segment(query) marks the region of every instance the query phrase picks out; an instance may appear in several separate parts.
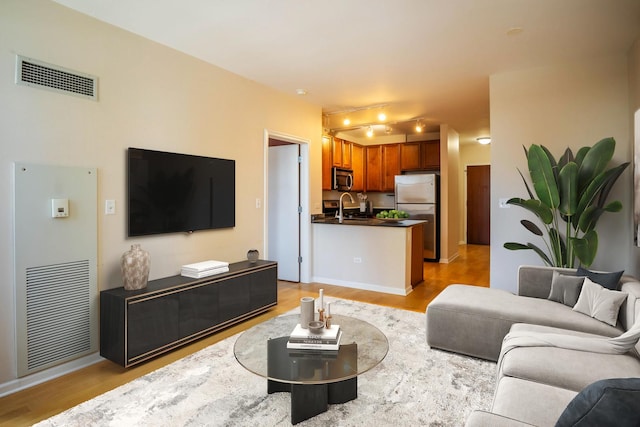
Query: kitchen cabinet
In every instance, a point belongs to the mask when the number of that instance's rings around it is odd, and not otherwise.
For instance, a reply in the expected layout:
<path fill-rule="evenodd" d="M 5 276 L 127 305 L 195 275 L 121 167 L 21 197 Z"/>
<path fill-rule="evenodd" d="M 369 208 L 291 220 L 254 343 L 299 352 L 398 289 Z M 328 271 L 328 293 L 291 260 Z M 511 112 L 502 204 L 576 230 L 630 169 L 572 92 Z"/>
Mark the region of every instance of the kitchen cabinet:
<path fill-rule="evenodd" d="M 322 190 L 332 190 L 332 167 L 348 169 L 362 169 L 359 163 L 354 168 L 354 150 L 356 156 L 361 155 L 362 147 L 349 141 L 346 141 L 339 138 L 324 136 L 322 143 Z M 354 183 L 353 191 L 361 191 L 365 188 L 363 183 L 357 189 Z M 360 179 L 364 184 L 364 170 L 360 171 Z M 354 171 L 354 180 L 358 179 L 355 170 Z M 360 161 L 364 164 L 361 158 L 355 160 Z"/>
<path fill-rule="evenodd" d="M 382 191 L 382 145 L 365 146 L 365 162 L 366 166 L 365 191 Z"/>
<path fill-rule="evenodd" d="M 432 170 L 436 170 L 440 168 L 440 141 L 422 141 L 420 142 L 409 142 L 400 145 L 400 170 L 405 171 Z"/>
<path fill-rule="evenodd" d="M 100 355 L 125 367 L 129 367 L 240 322 L 265 311 L 277 304 L 277 262 L 258 260 L 255 264 L 245 261 L 229 264 L 229 272 L 198 279 L 181 276 L 174 276 L 150 281 L 145 289 L 128 292 L 121 287 L 100 292 Z"/>
<path fill-rule="evenodd" d="M 332 139 L 329 137 L 323 137 L 322 140 L 322 190 L 331 190 L 332 188 Z"/>
<path fill-rule="evenodd" d="M 340 168 L 351 169 L 352 165 L 352 147 L 353 143 L 334 137 L 331 142 L 332 146 L 332 166 Z"/>
<path fill-rule="evenodd" d="M 393 192 L 395 189 L 395 176 L 400 174 L 400 148 L 402 144 L 386 144 L 382 146 L 382 191 L 389 191 Z"/>
<path fill-rule="evenodd" d="M 353 182 L 352 191 L 359 192 L 363 192 L 365 189 L 364 185 L 365 179 L 365 170 L 364 151 L 364 147 L 357 144 L 352 144 L 352 160 L 353 178 Z"/>

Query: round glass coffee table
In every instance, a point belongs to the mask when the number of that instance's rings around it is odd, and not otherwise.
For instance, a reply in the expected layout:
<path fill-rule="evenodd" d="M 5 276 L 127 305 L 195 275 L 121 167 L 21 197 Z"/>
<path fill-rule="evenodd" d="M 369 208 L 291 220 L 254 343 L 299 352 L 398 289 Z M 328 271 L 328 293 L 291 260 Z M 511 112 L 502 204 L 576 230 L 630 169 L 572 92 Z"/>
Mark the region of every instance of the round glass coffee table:
<path fill-rule="evenodd" d="M 388 351 L 388 340 L 381 331 L 369 323 L 352 317 L 337 315 L 332 315 L 332 324 L 339 325 L 342 332 L 339 350 L 297 350 L 287 348 L 287 340 L 301 317 L 297 314 L 276 317 L 253 327 L 241 334 L 234 345 L 234 354 L 239 363 L 248 370 L 268 379 L 268 393 L 283 392 L 291 392 L 291 423 L 295 424 L 326 411 L 329 404 L 343 403 L 357 398 L 357 376 L 377 366 L 384 358 Z"/>

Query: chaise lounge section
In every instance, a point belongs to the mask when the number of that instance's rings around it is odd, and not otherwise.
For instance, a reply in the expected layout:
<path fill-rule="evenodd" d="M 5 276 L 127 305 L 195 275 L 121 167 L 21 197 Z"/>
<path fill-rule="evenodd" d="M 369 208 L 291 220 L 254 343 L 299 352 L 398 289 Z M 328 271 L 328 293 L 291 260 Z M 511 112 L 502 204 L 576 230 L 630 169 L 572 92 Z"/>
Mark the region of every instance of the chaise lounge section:
<path fill-rule="evenodd" d="M 539 426 L 556 425 L 557 420 L 567 419 L 568 405 L 589 407 L 591 416 L 602 415 L 593 409 L 595 404 L 585 405 L 585 397 L 599 396 L 600 407 L 606 400 L 601 397 L 607 393 L 616 398 L 611 400 L 616 406 L 630 397 L 637 408 L 640 397 L 640 344 L 631 344 L 620 353 L 611 353 L 606 345 L 604 350 L 600 349 L 611 337 L 632 335 L 640 326 L 640 282 L 629 276 L 622 276 L 616 286 L 620 293 L 607 290 L 602 293 L 622 300 L 615 311 L 615 318 L 606 322 L 574 309 L 577 294 L 571 297 L 569 289 L 558 300 L 557 291 L 563 280 L 577 282 L 577 270 L 534 266 L 521 266 L 518 273 L 518 295 L 500 290 L 463 285 L 451 285 L 427 306 L 427 342 L 431 347 L 464 354 L 498 362 L 496 387 L 493 404 L 489 412 L 475 411 L 467 421 L 467 426 L 534 425 Z M 631 408 L 628 416 L 632 425 L 640 424 L 638 410 Z M 616 424 L 624 423 L 624 409 L 616 408 Z M 597 351 L 588 350 L 595 344 Z"/>

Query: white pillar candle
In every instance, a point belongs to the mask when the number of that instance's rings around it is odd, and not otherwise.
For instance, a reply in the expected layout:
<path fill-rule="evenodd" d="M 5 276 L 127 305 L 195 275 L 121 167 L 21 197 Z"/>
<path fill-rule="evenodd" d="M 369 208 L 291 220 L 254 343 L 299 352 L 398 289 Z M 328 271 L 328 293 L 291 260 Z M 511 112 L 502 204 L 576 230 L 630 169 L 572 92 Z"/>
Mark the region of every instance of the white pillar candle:
<path fill-rule="evenodd" d="M 319 309 L 323 309 L 324 308 L 323 299 L 323 289 L 320 289 L 319 292 Z"/>
<path fill-rule="evenodd" d="M 327 304 L 326 315 L 329 316 L 330 316 L 330 307 L 331 303 L 329 301 Z"/>

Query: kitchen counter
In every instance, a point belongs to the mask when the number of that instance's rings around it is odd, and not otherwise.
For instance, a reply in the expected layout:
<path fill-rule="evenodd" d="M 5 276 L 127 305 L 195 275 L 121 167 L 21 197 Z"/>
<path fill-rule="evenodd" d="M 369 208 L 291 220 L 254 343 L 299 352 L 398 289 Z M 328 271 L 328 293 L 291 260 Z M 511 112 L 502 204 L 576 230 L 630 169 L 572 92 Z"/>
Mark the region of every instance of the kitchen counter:
<path fill-rule="evenodd" d="M 400 295 L 406 295 L 411 292 L 414 286 L 423 281 L 423 225 L 426 221 L 405 219 L 395 222 L 374 218 L 355 218 L 345 219 L 340 224 L 337 218 L 317 216 L 312 219 L 313 239 L 313 281 L 328 284 Z"/>
<path fill-rule="evenodd" d="M 317 224 L 327 224 L 348 225 L 371 226 L 398 227 L 411 227 L 415 225 L 424 223 L 424 220 L 418 220 L 402 219 L 398 221 L 392 221 L 376 218 L 344 218 L 342 223 L 339 223 L 338 218 L 330 217 L 312 218 L 312 223 Z"/>

